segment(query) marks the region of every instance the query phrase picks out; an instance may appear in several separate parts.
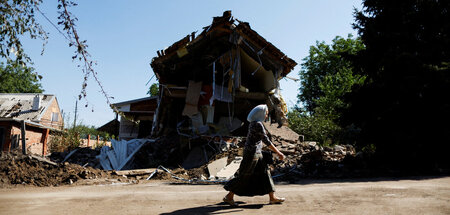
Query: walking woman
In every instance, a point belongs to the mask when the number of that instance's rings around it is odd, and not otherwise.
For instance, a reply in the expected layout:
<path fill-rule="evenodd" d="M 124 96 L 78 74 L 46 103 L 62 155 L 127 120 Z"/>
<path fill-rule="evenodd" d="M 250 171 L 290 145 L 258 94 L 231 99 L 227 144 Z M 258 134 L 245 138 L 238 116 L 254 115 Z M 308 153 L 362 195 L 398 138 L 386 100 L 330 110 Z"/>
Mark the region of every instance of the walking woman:
<path fill-rule="evenodd" d="M 262 152 L 263 142 L 271 150 L 277 154 L 281 160 L 285 160 L 285 155 L 278 150 L 270 140 L 267 135 L 264 125 L 261 123 L 268 117 L 268 110 L 267 106 L 263 104 L 255 107 L 248 115 L 247 119 L 250 123 L 247 138 L 244 149 L 243 158 L 238 171 L 237 171 L 232 179 L 224 185 L 224 189 L 230 192 L 222 200 L 232 206 L 238 206 L 234 201 L 234 195 L 243 196 L 252 196 L 269 194 L 269 203 L 272 204 L 282 203 L 286 199 L 276 197 L 274 193 L 275 191 L 274 184 L 267 164 L 263 160 Z"/>

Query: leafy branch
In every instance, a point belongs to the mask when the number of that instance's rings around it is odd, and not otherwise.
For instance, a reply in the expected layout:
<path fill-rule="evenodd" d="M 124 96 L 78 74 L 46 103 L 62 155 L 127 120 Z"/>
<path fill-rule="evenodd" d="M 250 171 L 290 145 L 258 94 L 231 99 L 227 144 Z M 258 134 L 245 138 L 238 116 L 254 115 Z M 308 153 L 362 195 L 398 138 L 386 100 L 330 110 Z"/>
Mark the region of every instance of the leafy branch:
<path fill-rule="evenodd" d="M 47 34 L 39 23 L 35 19 L 35 9 L 43 0 L 23 0 L 7 1 L 3 0 L 0 5 L 0 57 L 5 58 L 8 64 L 22 65 L 24 68 L 28 64 L 33 64 L 30 57 L 25 52 L 19 37 L 22 35 L 28 34 L 31 39 L 39 38 L 43 40 L 43 48 L 41 54 L 43 53 L 48 38 Z"/>
<path fill-rule="evenodd" d="M 81 67 L 84 75 L 81 92 L 78 97 L 81 100 L 83 97 L 87 103 L 86 103 L 85 107 L 89 106 L 86 98 L 87 94 L 86 90 L 89 77 L 91 75 L 100 88 L 100 92 L 102 93 L 105 98 L 108 105 L 112 108 L 114 112 L 120 115 L 130 121 L 136 123 L 140 122 L 126 116 L 121 112 L 111 103 L 110 99 L 114 97 L 110 97 L 105 90 L 98 77 L 98 73 L 94 71 L 93 66 L 97 64 L 89 58 L 92 56 L 88 53 L 87 49 L 88 45 L 86 40 L 81 40 L 79 36 L 75 27 L 75 22 L 79 20 L 69 12 L 68 8 L 78 5 L 74 1 L 58 0 L 58 10 L 59 15 L 58 20 L 59 20 L 58 25 L 63 25 L 63 30 L 67 32 L 67 36 L 69 40 L 69 47 L 76 47 L 75 55 L 71 57 L 73 60 L 77 59 L 83 64 L 77 66 Z"/>

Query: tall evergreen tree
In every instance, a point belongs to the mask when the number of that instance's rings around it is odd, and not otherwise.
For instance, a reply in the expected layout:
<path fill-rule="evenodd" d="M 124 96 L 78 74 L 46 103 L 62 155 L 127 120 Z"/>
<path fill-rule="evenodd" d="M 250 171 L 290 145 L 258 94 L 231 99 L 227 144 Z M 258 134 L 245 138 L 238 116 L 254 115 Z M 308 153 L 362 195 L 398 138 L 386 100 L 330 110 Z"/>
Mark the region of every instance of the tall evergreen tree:
<path fill-rule="evenodd" d="M 385 161 L 389 165 L 403 168 L 406 166 L 430 170 L 436 167 L 442 166 L 449 167 L 450 161 L 447 153 L 450 143 L 450 100 L 448 94 L 450 90 L 450 22 L 450 13 L 449 1 L 443 0 L 404 0 L 400 1 L 382 0 L 365 0 L 363 10 L 355 13 L 356 22 L 354 25 L 367 48 L 359 53 L 355 63 L 359 66 L 361 74 L 367 75 L 366 83 L 354 89 L 352 93 L 347 97 L 351 106 L 345 114 L 343 123 L 347 125 L 353 124 L 362 129 L 359 141 L 361 146 L 372 144 L 376 146 L 376 152 L 381 161 Z"/>

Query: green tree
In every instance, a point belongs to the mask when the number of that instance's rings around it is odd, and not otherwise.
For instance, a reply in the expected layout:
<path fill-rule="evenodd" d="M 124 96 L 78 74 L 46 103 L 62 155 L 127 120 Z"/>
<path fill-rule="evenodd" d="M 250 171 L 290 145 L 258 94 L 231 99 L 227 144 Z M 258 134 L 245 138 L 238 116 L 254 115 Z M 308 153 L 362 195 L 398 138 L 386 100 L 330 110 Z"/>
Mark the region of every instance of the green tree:
<path fill-rule="evenodd" d="M 316 46 L 310 46 L 309 56 L 303 59 L 302 69 L 299 73 L 301 80 L 300 92 L 298 97 L 303 107 L 298 106 L 288 114 L 290 125 L 294 130 L 305 135 L 305 138 L 318 141 L 325 145 L 338 142 L 338 139 L 344 131 L 337 123 L 341 115 L 340 111 L 348 107 L 348 104 L 344 102 L 343 97 L 345 94 L 351 91 L 353 85 L 364 83 L 365 76 L 354 73 L 354 68 L 350 59 L 359 51 L 365 48 L 359 38 L 354 38 L 350 33 L 346 39 L 338 36 L 333 40 L 331 46 L 323 42 L 316 42 Z"/>
<path fill-rule="evenodd" d="M 151 96 L 157 96 L 159 93 L 159 85 L 156 83 L 155 83 L 151 85 L 148 92 L 146 93 L 149 94 Z"/>
<path fill-rule="evenodd" d="M 298 108 L 295 108 L 288 113 L 289 127 L 296 132 L 304 135 L 306 140 L 310 140 L 319 142 L 319 144 L 324 146 L 331 145 L 338 142 L 338 137 L 342 129 L 334 122 L 329 118 L 323 115 L 319 114 L 310 115 L 305 111 Z"/>
<path fill-rule="evenodd" d="M 33 68 L 29 68 L 15 64 L 11 65 L 6 65 L 6 66 L 2 63 L 0 63 L 0 93 L 42 93 L 43 90 L 39 82 L 42 77 L 33 72 Z"/>
<path fill-rule="evenodd" d="M 450 100 L 447 95 L 450 90 L 450 24 L 450 2 L 441 0 L 425 0 L 421 1 L 411 0 L 396 1 L 380 0 L 364 0 L 363 5 L 363 10 L 355 13 L 356 21 L 354 25 L 367 48 L 359 52 L 355 60 L 355 65 L 360 65 L 358 71 L 367 76 L 366 84 L 355 88 L 347 98 L 350 105 L 348 110 L 343 116 L 344 125 L 353 125 L 362 130 L 357 141 L 361 147 L 371 144 L 376 145 L 376 154 L 385 165 L 397 165 L 402 169 L 406 167 L 431 170 L 441 165 L 449 168 L 450 161 L 448 156 L 450 137 Z"/>
<path fill-rule="evenodd" d="M 353 73 L 353 65 L 349 58 L 365 47 L 359 38 L 354 38 L 350 33 L 347 39 L 338 36 L 334 38 L 331 45 L 328 45 L 324 42 L 316 42 L 316 45 L 310 47 L 309 56 L 303 59 L 302 69 L 299 73 L 301 81 L 298 97 L 308 112 L 313 113 L 319 108 L 323 111 L 329 113 L 334 112 L 336 108 L 341 108 L 344 104 L 340 98 L 346 93 L 350 91 L 352 86 L 364 82 L 364 76 Z"/>

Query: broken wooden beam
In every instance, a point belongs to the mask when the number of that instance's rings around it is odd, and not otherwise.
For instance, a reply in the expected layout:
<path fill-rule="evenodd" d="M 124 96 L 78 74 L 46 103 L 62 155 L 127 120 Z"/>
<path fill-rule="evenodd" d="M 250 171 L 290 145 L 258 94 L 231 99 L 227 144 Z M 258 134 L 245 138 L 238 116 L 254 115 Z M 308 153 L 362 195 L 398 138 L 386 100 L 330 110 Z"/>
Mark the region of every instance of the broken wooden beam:
<path fill-rule="evenodd" d="M 35 159 L 41 162 L 44 162 L 52 165 L 57 166 L 58 164 L 49 160 L 45 159 L 45 158 L 34 155 L 29 156 L 33 159 Z"/>

